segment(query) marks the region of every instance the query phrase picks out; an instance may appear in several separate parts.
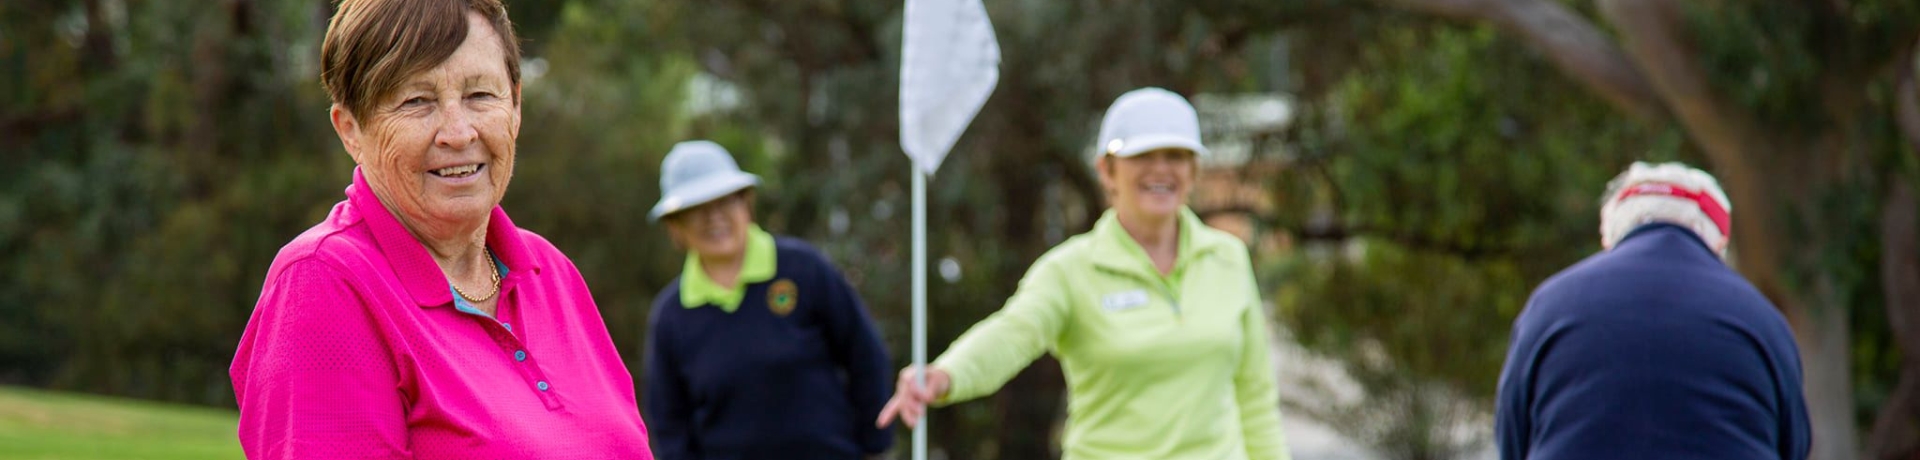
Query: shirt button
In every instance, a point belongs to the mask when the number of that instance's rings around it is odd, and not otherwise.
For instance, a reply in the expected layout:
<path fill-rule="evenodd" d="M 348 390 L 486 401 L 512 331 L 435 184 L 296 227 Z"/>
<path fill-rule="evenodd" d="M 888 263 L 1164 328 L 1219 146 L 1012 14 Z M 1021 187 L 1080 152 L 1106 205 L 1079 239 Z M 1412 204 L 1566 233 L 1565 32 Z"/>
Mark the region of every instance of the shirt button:
<path fill-rule="evenodd" d="M 527 353 L 523 350 L 514 352 L 514 359 L 517 361 L 524 361 L 527 357 Z"/>
<path fill-rule="evenodd" d="M 510 323 L 502 323 L 503 327 L 508 331 L 511 332 L 513 328 L 512 327 Z"/>
<path fill-rule="evenodd" d="M 544 381 L 538 381 L 536 387 L 541 391 L 547 391 L 550 387 L 548 383 Z"/>

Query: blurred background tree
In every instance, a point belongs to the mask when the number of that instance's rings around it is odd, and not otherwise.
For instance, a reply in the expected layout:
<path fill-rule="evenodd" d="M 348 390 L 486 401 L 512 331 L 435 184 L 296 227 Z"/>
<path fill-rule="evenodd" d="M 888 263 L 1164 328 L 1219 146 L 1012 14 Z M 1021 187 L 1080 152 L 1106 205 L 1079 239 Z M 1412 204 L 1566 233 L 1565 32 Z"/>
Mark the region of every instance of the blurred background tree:
<path fill-rule="evenodd" d="M 1347 358 L 1345 368 L 1368 392 L 1365 403 L 1350 407 L 1303 406 L 1401 458 L 1453 458 L 1485 447 L 1493 423 L 1487 411 L 1505 353 L 1505 331 L 1536 283 L 1598 249 L 1598 204 L 1603 184 L 1635 159 L 1662 161 L 1683 159 L 1677 134 L 1636 125 L 1562 78 L 1540 78 L 1548 66 L 1485 27 L 1461 28 L 1403 15 L 1384 14 L 1357 32 L 1379 37 L 1355 48 L 1335 47 L 1329 53 L 1354 53 L 1356 70 L 1330 83 L 1298 128 L 1298 148 L 1285 172 L 1271 182 L 1281 199 L 1275 224 L 1300 238 L 1300 250 L 1270 260 L 1281 316 L 1304 345 Z"/>
<path fill-rule="evenodd" d="M 1350 379 L 1286 384 L 1289 415 L 1321 419 L 1392 458 L 1453 458 L 1481 450 L 1489 434 L 1491 399 L 1511 320 L 1539 280 L 1597 250 L 1597 198 L 1605 181 L 1633 160 L 1688 161 L 1717 173 L 1734 197 L 1736 265 L 1782 307 L 1800 336 L 1824 459 L 1910 456 L 1920 438 L 1920 273 L 1913 185 L 1920 176 L 1920 114 L 1913 79 L 1920 6 L 1908 1 L 1404 0 L 1171 1 L 987 0 L 1004 52 L 1001 84 L 930 188 L 932 352 L 1001 305 L 1029 263 L 1050 246 L 1091 226 L 1105 197 L 1087 165 L 1101 109 L 1131 87 L 1160 86 L 1196 97 L 1213 126 L 1235 126 L 1202 96 L 1259 96 L 1292 103 L 1292 121 L 1265 133 L 1209 132 L 1211 143 L 1251 137 L 1246 158 L 1206 174 L 1260 190 L 1255 206 L 1205 200 L 1196 211 L 1255 221 L 1256 259 L 1285 336 L 1332 361 Z M 222 0 L 210 2 L 35 0 L 0 3 L 0 382 L 231 407 L 226 369 L 274 251 L 338 202 L 352 165 L 328 127 L 317 72 L 318 43 L 333 8 L 328 0 Z M 637 364 L 652 295 L 677 274 L 681 256 L 643 215 L 658 197 L 657 164 L 673 141 L 716 139 L 765 180 L 755 213 L 766 228 L 817 242 L 859 286 L 899 363 L 906 352 L 907 163 L 896 147 L 899 3 L 810 0 L 553 0 L 509 2 L 527 50 L 521 165 L 505 204 L 519 224 L 548 236 L 582 268 L 622 353 Z M 1057 366 L 1043 359 L 993 397 L 933 413 L 934 443 L 952 459 L 1024 459 L 1056 456 L 1062 382 Z"/>
<path fill-rule="evenodd" d="M 1807 395 L 1817 441 L 1812 458 L 1905 458 L 1914 454 L 1916 443 L 1916 377 L 1895 375 L 1920 353 L 1912 310 L 1920 307 L 1915 266 L 1912 185 L 1916 176 L 1913 142 L 1920 142 L 1920 118 L 1913 115 L 1915 45 L 1920 39 L 1920 4 L 1906 1 L 1792 1 L 1788 2 L 1601 0 L 1591 3 L 1542 0 L 1392 0 L 1379 3 L 1481 27 L 1490 27 L 1552 64 L 1559 74 L 1644 126 L 1685 132 L 1684 150 L 1696 152 L 1724 183 L 1736 208 L 1732 263 L 1780 308 L 1795 329 L 1805 364 Z M 1855 426 L 1876 418 L 1864 453 Z"/>

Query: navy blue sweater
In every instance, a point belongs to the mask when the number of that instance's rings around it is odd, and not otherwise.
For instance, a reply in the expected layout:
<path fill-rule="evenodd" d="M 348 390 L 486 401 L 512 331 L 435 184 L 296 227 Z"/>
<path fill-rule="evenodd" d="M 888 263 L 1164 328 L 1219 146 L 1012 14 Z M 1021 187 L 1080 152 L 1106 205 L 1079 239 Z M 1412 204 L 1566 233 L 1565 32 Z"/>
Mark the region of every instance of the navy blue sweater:
<path fill-rule="evenodd" d="M 1791 331 L 1778 311 L 1748 282 L 1718 259 L 1693 232 L 1678 226 L 1655 223 L 1637 228 L 1611 250 L 1596 254 L 1550 278 L 1539 287 L 1514 325 L 1511 344 L 1498 388 L 1496 430 L 1502 457 L 1507 460 L 1618 459 L 1806 459 L 1810 440 L 1798 352 Z"/>
<path fill-rule="evenodd" d="M 663 460 L 717 459 L 853 459 L 887 450 L 893 439 L 890 431 L 873 427 L 879 411 L 891 395 L 892 365 L 856 292 L 824 256 L 801 240 L 778 237 L 775 277 L 767 282 L 749 284 L 739 308 L 731 314 L 711 305 L 688 309 L 681 304 L 678 278 L 660 293 L 653 305 L 646 362 L 644 408 L 656 458 Z M 791 296 L 769 296 L 770 287 L 791 283 Z M 776 308 L 775 304 L 791 300 L 791 309 Z"/>

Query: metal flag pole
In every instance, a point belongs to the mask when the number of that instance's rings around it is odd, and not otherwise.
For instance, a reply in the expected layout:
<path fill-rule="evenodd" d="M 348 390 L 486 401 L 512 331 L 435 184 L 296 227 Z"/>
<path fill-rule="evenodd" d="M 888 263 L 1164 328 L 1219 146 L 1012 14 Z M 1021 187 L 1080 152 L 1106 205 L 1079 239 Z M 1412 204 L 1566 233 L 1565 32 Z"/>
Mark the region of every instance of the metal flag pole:
<path fill-rule="evenodd" d="M 1000 51 L 985 9 L 980 0 L 907 0 L 905 4 L 900 89 L 901 148 L 912 160 L 912 362 L 920 371 L 915 374 L 915 388 L 926 388 L 926 189 L 926 184 L 997 85 Z M 913 460 L 927 460 L 927 424 L 924 410 L 914 423 L 912 450 Z"/>
<path fill-rule="evenodd" d="M 926 388 L 926 278 L 926 234 L 925 211 L 926 205 L 925 192 L 927 176 L 916 166 L 912 171 L 912 276 L 912 361 L 921 370 L 915 374 L 916 387 Z M 927 444 L 926 414 L 924 410 L 915 424 L 918 428 L 912 432 L 912 454 L 914 460 L 925 460 Z"/>

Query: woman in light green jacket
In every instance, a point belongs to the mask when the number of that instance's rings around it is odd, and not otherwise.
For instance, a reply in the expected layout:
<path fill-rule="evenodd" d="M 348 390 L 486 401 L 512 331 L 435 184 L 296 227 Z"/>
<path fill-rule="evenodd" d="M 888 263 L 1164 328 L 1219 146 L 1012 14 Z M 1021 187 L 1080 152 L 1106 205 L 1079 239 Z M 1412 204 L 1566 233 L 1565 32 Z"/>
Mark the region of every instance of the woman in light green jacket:
<path fill-rule="evenodd" d="M 1159 88 L 1142 88 L 1118 97 L 1103 119 L 1100 138 L 1105 151 L 1094 163 L 1113 205 L 1090 230 L 1051 249 L 1030 268 L 1004 307 L 963 334 L 927 369 L 924 389 L 913 384 L 917 368 L 902 370 L 895 393 L 876 423 L 887 426 L 896 417 L 912 427 L 929 405 L 944 405 L 990 394 L 1043 353 L 1051 353 L 1060 361 L 1069 389 L 1069 412 L 1063 451 L 1065 459 L 1178 459 L 1271 460 L 1289 458 L 1280 426 L 1276 384 L 1265 317 L 1246 248 L 1236 237 L 1207 227 L 1185 204 L 1196 177 L 1196 156 L 1208 153 L 1200 142 L 1197 115 L 1184 98 Z"/>

